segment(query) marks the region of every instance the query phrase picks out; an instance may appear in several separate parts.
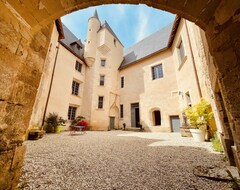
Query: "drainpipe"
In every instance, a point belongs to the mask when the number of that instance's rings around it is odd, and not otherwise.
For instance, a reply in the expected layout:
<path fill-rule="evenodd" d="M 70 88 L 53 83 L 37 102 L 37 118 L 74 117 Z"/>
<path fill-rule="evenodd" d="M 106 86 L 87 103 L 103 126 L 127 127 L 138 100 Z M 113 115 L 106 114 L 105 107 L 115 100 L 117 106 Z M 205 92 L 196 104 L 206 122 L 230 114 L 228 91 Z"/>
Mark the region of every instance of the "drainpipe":
<path fill-rule="evenodd" d="M 47 96 L 46 104 L 45 105 L 44 112 L 42 120 L 41 131 L 43 128 L 46 115 L 46 113 L 48 105 L 50 95 L 52 87 L 53 80 L 55 72 L 56 65 L 59 49 L 59 42 L 57 46 L 56 47 L 56 49 L 57 49 L 54 61 L 53 71 L 52 72 L 50 84 Z"/>
<path fill-rule="evenodd" d="M 200 86 L 199 78 L 197 72 L 195 59 L 193 53 L 192 47 L 189 34 L 189 30 L 188 29 L 186 20 L 185 19 L 185 24 L 187 35 L 188 40 L 190 49 L 191 56 L 193 63 L 194 70 L 194 74 L 196 79 L 197 86 L 200 98 L 202 98 L 202 94 Z"/>

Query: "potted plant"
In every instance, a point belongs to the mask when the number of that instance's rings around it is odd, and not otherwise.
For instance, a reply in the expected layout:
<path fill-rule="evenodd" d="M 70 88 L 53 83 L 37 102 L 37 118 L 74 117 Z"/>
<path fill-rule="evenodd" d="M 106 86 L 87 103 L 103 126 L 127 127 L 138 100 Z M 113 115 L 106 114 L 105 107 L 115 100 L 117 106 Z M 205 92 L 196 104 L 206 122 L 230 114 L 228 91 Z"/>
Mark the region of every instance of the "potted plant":
<path fill-rule="evenodd" d="M 59 133 L 61 132 L 62 126 L 65 122 L 66 121 L 57 115 L 59 114 L 53 113 L 49 113 L 49 114 L 45 121 L 46 123 L 45 129 L 47 133 L 55 133 L 53 132 Z"/>
<path fill-rule="evenodd" d="M 191 132 L 194 139 L 195 140 L 201 142 L 203 142 L 205 139 L 205 132 L 207 128 L 208 125 L 209 127 L 209 122 L 213 117 L 213 113 L 211 110 L 211 105 L 206 100 L 202 98 L 199 103 L 195 105 L 192 107 L 187 108 L 185 111 L 188 121 L 190 125 L 190 132 Z"/>
<path fill-rule="evenodd" d="M 86 118 L 82 116 L 78 116 L 73 120 L 71 120 L 71 125 L 69 126 L 70 130 L 71 131 L 77 130 L 73 127 L 76 126 L 77 126 L 80 121 Z"/>
<path fill-rule="evenodd" d="M 66 120 L 65 120 L 61 117 L 59 117 L 58 120 L 57 124 L 58 122 L 58 124 L 55 128 L 55 132 L 58 133 L 60 133 L 62 130 L 62 128 L 65 124 Z"/>

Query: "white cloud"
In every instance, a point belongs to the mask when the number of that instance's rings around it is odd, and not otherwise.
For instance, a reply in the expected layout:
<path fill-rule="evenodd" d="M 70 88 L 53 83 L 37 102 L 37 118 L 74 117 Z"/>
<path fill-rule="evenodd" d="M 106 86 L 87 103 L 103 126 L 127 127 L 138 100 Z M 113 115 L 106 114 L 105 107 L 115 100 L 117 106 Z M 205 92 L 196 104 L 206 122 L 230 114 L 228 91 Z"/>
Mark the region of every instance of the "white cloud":
<path fill-rule="evenodd" d="M 148 35 L 148 28 L 149 18 L 149 14 L 145 11 L 144 10 L 142 7 L 139 7 L 138 12 L 138 19 L 137 26 L 135 31 L 135 35 L 136 37 L 135 42 L 138 42 Z"/>

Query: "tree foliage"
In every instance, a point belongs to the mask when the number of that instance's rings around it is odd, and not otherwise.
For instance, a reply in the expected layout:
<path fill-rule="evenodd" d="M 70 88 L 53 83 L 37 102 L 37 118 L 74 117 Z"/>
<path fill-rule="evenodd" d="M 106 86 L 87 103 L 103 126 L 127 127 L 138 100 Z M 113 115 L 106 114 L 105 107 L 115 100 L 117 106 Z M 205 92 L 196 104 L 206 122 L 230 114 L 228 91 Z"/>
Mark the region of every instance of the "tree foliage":
<path fill-rule="evenodd" d="M 185 111 L 186 115 L 188 119 L 189 124 L 190 122 L 191 127 L 199 129 L 200 128 L 205 128 L 209 125 L 209 121 L 213 118 L 213 112 L 211 111 L 211 107 L 210 103 L 205 100 L 206 99 L 201 98 L 200 102 L 195 105 L 192 107 L 187 108 Z"/>

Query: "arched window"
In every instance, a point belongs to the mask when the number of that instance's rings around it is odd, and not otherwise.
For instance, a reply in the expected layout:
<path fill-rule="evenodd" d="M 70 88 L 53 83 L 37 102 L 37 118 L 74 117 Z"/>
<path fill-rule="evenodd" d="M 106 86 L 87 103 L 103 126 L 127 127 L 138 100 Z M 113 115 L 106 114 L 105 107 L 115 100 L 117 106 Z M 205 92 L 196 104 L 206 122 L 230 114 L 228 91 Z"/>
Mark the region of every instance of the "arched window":
<path fill-rule="evenodd" d="M 161 125 L 161 112 L 159 110 L 155 110 L 154 112 L 153 110 L 153 123 L 156 127 L 157 126 Z"/>

